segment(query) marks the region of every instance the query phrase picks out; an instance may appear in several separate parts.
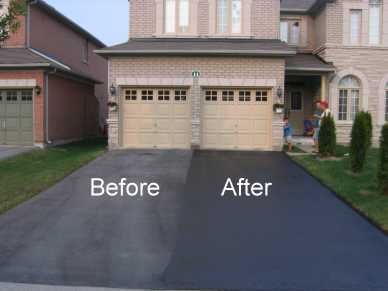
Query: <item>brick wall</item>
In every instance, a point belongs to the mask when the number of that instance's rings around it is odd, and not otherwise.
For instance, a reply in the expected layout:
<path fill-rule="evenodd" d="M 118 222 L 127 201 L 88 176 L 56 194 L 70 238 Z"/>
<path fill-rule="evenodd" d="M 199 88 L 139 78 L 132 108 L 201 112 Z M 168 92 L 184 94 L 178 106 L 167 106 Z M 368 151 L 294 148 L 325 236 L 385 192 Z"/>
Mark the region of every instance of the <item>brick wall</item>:
<path fill-rule="evenodd" d="M 18 48 L 25 47 L 26 45 L 26 17 L 24 16 L 20 16 L 18 17 L 20 25 L 20 26 L 16 32 L 12 34 L 11 34 L 10 38 L 6 40 L 6 41 L 2 46 L 2 47 L 13 48 Z"/>
<path fill-rule="evenodd" d="M 94 94 L 94 86 L 81 83 L 68 79 L 63 78 L 58 76 L 50 75 L 48 81 L 49 94 L 48 139 L 55 144 L 67 141 L 81 139 L 88 136 L 95 136 L 97 133 L 98 119 L 98 104 Z"/>
<path fill-rule="evenodd" d="M 273 99 L 276 100 L 276 90 L 278 86 L 283 87 L 284 81 L 284 59 L 268 58 L 240 57 L 116 57 L 110 59 L 109 72 L 109 82 L 115 83 L 118 78 L 135 78 L 147 80 L 158 80 L 161 78 L 183 78 L 192 79 L 191 72 L 195 69 L 201 71 L 201 79 L 206 78 L 210 80 L 215 78 L 224 79 L 240 79 L 241 86 L 244 86 L 244 79 L 264 80 L 274 80 Z M 111 113 L 109 117 L 110 129 L 109 136 L 111 148 L 118 147 L 118 124 L 119 116 L 115 113 Z M 280 149 L 282 143 L 281 116 L 275 116 L 273 122 L 273 145 L 274 149 Z M 198 136 L 199 133 L 192 132 L 194 136 Z M 117 97 L 115 101 L 119 101 Z"/>
<path fill-rule="evenodd" d="M 361 92 L 363 109 L 371 112 L 376 131 L 374 138 L 376 144 L 379 137 L 379 130 L 383 122 L 382 118 L 385 108 L 384 93 L 381 85 L 388 77 L 388 66 L 381 60 L 388 60 L 388 49 L 380 48 L 373 49 L 371 48 L 340 48 L 328 47 L 325 52 L 325 59 L 335 64 L 337 71 L 330 85 L 330 102 L 334 113 L 337 113 L 338 83 L 339 79 L 346 75 L 350 74 L 355 76 L 360 80 L 362 88 Z M 338 136 L 340 142 L 345 143 L 349 142 L 350 131 L 351 127 L 345 123 L 337 122 L 338 128 Z"/>
<path fill-rule="evenodd" d="M 280 8 L 280 1 L 268 0 L 251 0 L 251 4 L 247 4 L 251 7 L 246 10 L 242 7 L 243 13 L 242 25 L 245 30 L 242 34 L 245 37 L 252 37 L 262 39 L 274 39 L 278 38 L 279 30 Z M 162 0 L 132 0 L 130 3 L 130 38 L 145 38 L 150 37 L 163 31 L 163 27 L 156 28 L 163 25 L 163 20 L 156 17 L 163 18 L 163 13 L 156 13 L 155 8 L 158 2 L 158 10 L 163 9 L 163 4 Z M 209 36 L 214 36 L 215 22 L 215 1 L 210 9 L 209 0 L 199 0 L 195 8 L 198 16 L 191 25 L 196 27 L 194 35 Z M 211 16 L 209 11 L 213 11 Z M 245 25 L 250 27 L 245 29 Z M 194 36 L 191 32 L 189 36 Z"/>

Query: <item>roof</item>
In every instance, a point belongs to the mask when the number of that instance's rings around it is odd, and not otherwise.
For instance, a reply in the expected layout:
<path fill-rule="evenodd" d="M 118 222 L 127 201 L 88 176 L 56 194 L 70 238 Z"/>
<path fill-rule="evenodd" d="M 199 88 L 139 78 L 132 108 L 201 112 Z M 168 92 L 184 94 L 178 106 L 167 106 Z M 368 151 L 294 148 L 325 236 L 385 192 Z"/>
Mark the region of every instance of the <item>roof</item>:
<path fill-rule="evenodd" d="M 298 71 L 321 72 L 331 72 L 335 71 L 335 67 L 331 64 L 326 62 L 317 56 L 312 54 L 308 54 L 300 53 L 286 59 L 286 70 L 289 71 Z"/>
<path fill-rule="evenodd" d="M 208 38 L 154 38 L 150 39 L 132 39 L 125 43 L 95 51 L 102 55 L 238 55 L 261 56 L 284 56 L 293 55 L 297 52 L 285 43 L 277 40 L 243 39 L 230 39 Z"/>
<path fill-rule="evenodd" d="M 76 32 L 82 35 L 90 41 L 94 43 L 99 47 L 104 47 L 106 46 L 103 42 L 98 39 L 93 35 L 73 21 L 54 8 L 54 7 L 50 5 L 43 0 L 28 0 L 30 1 L 30 5 L 35 5 L 42 9 L 43 10 L 48 14 L 52 16 L 64 24 L 72 29 Z"/>
<path fill-rule="evenodd" d="M 333 2 L 335 0 L 281 0 L 281 10 L 282 12 L 305 13 L 314 13 L 318 11 L 323 5 L 329 2 Z"/>
<path fill-rule="evenodd" d="M 89 82 L 96 83 L 101 83 L 101 81 L 97 80 L 90 76 L 82 72 L 73 69 L 62 62 L 36 50 L 29 48 L 0 48 L 0 69 L 21 69 L 44 68 L 51 68 L 63 73 L 82 79 Z"/>

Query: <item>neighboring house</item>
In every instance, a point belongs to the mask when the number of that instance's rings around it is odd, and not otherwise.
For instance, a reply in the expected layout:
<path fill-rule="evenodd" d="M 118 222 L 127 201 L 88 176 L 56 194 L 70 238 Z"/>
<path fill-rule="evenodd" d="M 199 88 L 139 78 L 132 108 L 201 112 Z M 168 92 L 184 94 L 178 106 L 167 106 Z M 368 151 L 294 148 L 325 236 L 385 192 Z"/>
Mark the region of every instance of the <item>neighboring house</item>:
<path fill-rule="evenodd" d="M 0 145 L 31 145 L 42 146 L 59 144 L 80 139 L 98 134 L 106 119 L 107 71 L 107 63 L 105 59 L 95 54 L 93 50 L 105 47 L 103 43 L 42 0 L 28 1 L 27 15 L 19 17 L 21 26 L 0 48 Z M 7 10 L 8 0 L 1 0 L 0 5 L 0 14 Z"/>
<path fill-rule="evenodd" d="M 279 150 L 282 145 L 282 122 L 284 114 L 274 113 L 273 104 L 283 103 L 297 134 L 303 134 L 303 122 L 312 116 L 315 100 L 328 99 L 338 127 L 338 141 L 348 143 L 352 121 L 356 112 L 362 109 L 372 113 L 376 130 L 375 141 L 378 137 L 378 131 L 388 116 L 387 104 L 388 92 L 388 0 L 166 0 L 130 0 L 130 33 L 129 42 L 96 51 L 108 59 L 109 67 L 110 102 L 118 105 L 110 109 L 108 122 L 110 148 L 187 148 L 249 150 Z"/>

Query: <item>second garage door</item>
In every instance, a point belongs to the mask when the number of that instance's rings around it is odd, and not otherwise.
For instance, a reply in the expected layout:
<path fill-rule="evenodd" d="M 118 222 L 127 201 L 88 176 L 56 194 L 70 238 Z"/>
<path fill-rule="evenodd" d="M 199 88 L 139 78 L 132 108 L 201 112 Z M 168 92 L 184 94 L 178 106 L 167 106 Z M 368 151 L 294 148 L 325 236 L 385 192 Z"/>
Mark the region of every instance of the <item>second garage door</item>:
<path fill-rule="evenodd" d="M 270 150 L 272 146 L 272 108 L 271 91 L 268 89 L 251 88 L 253 89 L 230 89 L 226 88 L 220 89 L 204 88 L 203 93 L 202 130 L 201 147 L 205 149 L 247 150 Z"/>
<path fill-rule="evenodd" d="M 185 149 L 190 148 L 191 136 L 191 115 L 189 93 L 188 88 L 128 88 L 124 90 L 122 113 L 122 146 L 128 148 L 149 148 L 172 149 Z"/>

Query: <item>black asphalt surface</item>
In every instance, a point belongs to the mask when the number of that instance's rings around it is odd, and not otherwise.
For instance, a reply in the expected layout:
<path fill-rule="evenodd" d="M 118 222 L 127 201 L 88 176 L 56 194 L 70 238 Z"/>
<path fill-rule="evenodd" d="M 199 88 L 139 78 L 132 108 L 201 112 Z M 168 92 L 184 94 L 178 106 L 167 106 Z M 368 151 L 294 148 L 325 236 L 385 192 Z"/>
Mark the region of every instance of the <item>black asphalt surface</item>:
<path fill-rule="evenodd" d="M 119 151 L 110 152 L 35 198 L 0 217 L 0 281 L 9 282 L 80 286 L 97 286 L 142 289 L 221 289 L 283 291 L 388 291 L 388 238 L 342 202 L 338 198 L 281 153 L 252 152 L 174 151 Z M 100 177 L 108 181 L 118 181 L 122 176 L 132 181 L 158 182 L 161 186 L 161 195 L 156 198 L 90 198 L 89 181 L 90 177 Z M 235 181 L 244 177 L 253 182 L 273 182 L 273 188 L 268 198 L 220 196 L 228 176 Z"/>

